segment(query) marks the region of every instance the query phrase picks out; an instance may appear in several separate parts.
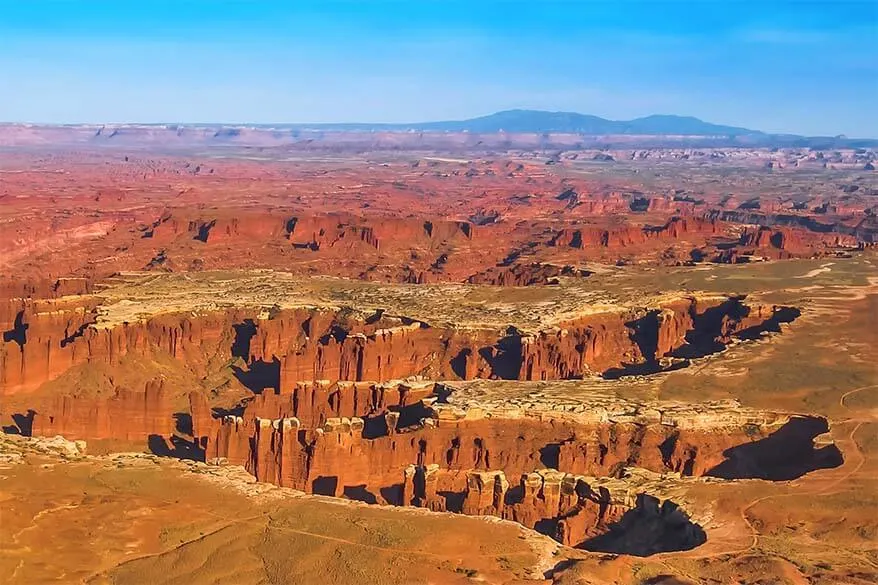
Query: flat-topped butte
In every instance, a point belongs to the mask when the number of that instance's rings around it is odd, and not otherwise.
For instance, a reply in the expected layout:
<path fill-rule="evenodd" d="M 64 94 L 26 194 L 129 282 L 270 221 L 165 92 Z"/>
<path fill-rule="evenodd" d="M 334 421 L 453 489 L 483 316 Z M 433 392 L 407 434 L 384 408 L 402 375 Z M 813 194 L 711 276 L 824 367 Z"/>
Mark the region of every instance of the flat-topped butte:
<path fill-rule="evenodd" d="M 305 308 L 352 311 L 353 315 L 365 318 L 381 310 L 388 316 L 405 317 L 435 327 L 499 331 L 511 326 L 525 333 L 541 331 L 589 315 L 653 309 L 684 298 L 724 299 L 729 297 L 712 293 L 654 293 L 626 288 L 613 291 L 579 279 L 562 279 L 558 285 L 537 287 L 502 287 L 462 284 L 387 284 L 330 277 L 306 277 L 268 270 L 182 273 L 122 273 L 110 281 L 97 293 L 103 300 L 95 326 L 107 329 L 126 322 L 135 322 L 159 314 L 192 312 L 200 313 L 232 308 L 253 308 L 263 311 L 267 318 L 273 310 Z"/>
<path fill-rule="evenodd" d="M 736 400 L 721 400 L 698 403 L 638 399 L 621 396 L 612 390 L 617 387 L 613 381 L 590 379 L 527 382 L 507 380 L 479 380 L 437 383 L 437 401 L 431 405 L 440 419 L 525 418 L 567 420 L 583 424 L 629 423 L 643 425 L 665 425 L 683 429 L 707 430 L 754 425 L 759 427 L 780 426 L 789 420 L 790 414 L 745 408 Z"/>

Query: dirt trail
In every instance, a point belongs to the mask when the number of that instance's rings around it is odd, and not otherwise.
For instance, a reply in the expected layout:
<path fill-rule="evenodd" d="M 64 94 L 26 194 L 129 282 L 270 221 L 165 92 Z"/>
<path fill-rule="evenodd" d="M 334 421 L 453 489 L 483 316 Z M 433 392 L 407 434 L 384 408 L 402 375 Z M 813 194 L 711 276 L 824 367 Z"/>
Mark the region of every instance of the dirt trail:
<path fill-rule="evenodd" d="M 744 547 L 728 550 L 723 550 L 706 553 L 689 552 L 677 553 L 662 553 L 656 556 L 660 559 L 682 559 L 699 560 L 751 553 L 758 545 L 759 539 L 763 537 L 749 519 L 748 512 L 761 503 L 767 501 L 790 497 L 797 497 L 810 495 L 823 496 L 835 494 L 845 491 L 839 487 L 846 484 L 851 477 L 859 472 L 865 463 L 866 458 L 854 436 L 863 425 L 875 419 L 869 416 L 866 420 L 858 419 L 849 419 L 841 422 L 856 423 L 844 441 L 850 444 L 850 448 L 842 451 L 856 457 L 856 462 L 851 470 L 836 478 L 826 477 L 826 472 L 820 477 L 812 477 L 807 479 L 808 484 L 818 484 L 807 491 L 792 491 L 785 493 L 762 496 L 748 502 L 739 511 L 740 516 L 750 533 L 750 544 Z M 878 385 L 867 385 L 846 392 L 840 396 L 839 403 L 842 407 L 850 409 L 844 402 L 847 397 L 855 393 L 871 388 L 878 388 Z M 878 568 L 878 564 L 864 557 L 857 557 L 873 567 Z M 795 487 L 800 484 L 800 480 L 794 480 L 786 484 L 791 487 Z M 848 457 L 847 463 L 836 471 L 841 471 L 848 467 L 851 461 Z M 831 482 L 827 485 L 820 485 L 827 481 Z M 776 557 L 785 561 L 782 557 Z"/>
<path fill-rule="evenodd" d="M 839 405 L 844 408 L 851 409 L 845 403 L 845 399 L 849 396 L 859 392 L 865 390 L 873 388 L 878 389 L 878 384 L 869 385 L 860 387 L 846 392 L 840 396 L 839 401 Z"/>

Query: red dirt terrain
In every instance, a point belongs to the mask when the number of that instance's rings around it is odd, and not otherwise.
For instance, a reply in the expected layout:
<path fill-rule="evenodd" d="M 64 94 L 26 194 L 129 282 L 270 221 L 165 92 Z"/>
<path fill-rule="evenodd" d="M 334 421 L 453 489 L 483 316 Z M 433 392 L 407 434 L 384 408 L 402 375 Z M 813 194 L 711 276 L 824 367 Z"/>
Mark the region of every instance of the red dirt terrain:
<path fill-rule="evenodd" d="M 811 168 L 806 155 L 784 152 L 769 155 L 803 164 L 765 168 L 765 151 L 735 151 L 736 158 L 695 153 L 668 163 L 661 151 L 629 157 L 619 150 L 597 159 L 576 152 L 445 155 L 436 152 L 306 153 L 244 147 L 203 152 L 135 149 L 25 150 L 0 154 L 0 386 L 4 475 L 11 480 L 0 502 L 10 512 L 0 540 L 12 584 L 76 573 L 76 583 L 129 583 L 141 572 L 155 582 L 286 582 L 271 569 L 282 562 L 289 573 L 330 575 L 327 582 L 352 583 L 350 565 L 400 583 L 386 555 L 415 549 L 427 559 L 417 575 L 425 582 L 673 583 L 708 582 L 869 582 L 878 576 L 874 521 L 846 519 L 875 512 L 875 371 L 876 179 L 860 168 Z M 88 561 L 84 555 L 45 557 L 29 543 L 30 533 L 63 540 L 66 513 L 76 522 L 102 522 L 115 494 L 143 502 L 143 516 L 132 519 L 132 546 Z M 27 490 L 44 475 L 59 484 L 57 497 Z M 423 550 L 420 532 L 434 525 L 445 535 Z M 187 489 L 183 500 L 162 489 L 161 474 Z M 459 549 L 447 536 L 459 530 L 481 544 Z M 175 527 L 175 505 L 201 535 Z M 367 525 L 380 540 L 344 535 Z M 71 496 L 94 492 L 108 507 Z M 842 348 L 841 367 L 823 357 Z M 809 504 L 817 496 L 826 500 L 824 511 Z"/>
<path fill-rule="evenodd" d="M 288 161 L 217 158 L 146 158 L 142 155 L 64 154 L 34 158 L 24 155 L 5 156 L 0 191 L 5 239 L 0 243 L 6 287 L 19 280 L 53 282 L 60 277 L 79 276 L 95 281 L 120 271 L 139 270 L 173 271 L 268 267 L 304 274 L 328 274 L 388 282 L 466 282 L 515 285 L 544 283 L 564 272 L 578 274 L 585 262 L 655 264 L 730 262 L 828 255 L 872 245 L 878 236 L 872 197 L 840 191 L 800 201 L 790 195 L 763 199 L 729 194 L 719 187 L 690 193 L 644 192 L 637 183 L 625 187 L 584 179 L 574 161 L 568 166 L 548 166 L 527 160 L 457 160 L 438 157 L 337 158 L 318 163 L 299 159 Z"/>

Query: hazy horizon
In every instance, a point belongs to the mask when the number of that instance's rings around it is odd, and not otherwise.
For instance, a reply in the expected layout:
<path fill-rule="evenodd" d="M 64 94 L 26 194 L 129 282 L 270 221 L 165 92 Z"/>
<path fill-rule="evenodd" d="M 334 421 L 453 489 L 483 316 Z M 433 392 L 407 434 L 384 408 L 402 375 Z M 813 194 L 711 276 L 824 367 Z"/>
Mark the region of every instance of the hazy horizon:
<path fill-rule="evenodd" d="M 265 128 L 276 127 L 280 128 L 293 126 L 306 128 L 310 126 L 316 127 L 335 126 L 384 126 L 400 126 L 426 124 L 444 122 L 462 122 L 503 113 L 510 110 L 502 110 L 455 120 L 412 120 L 401 122 L 386 122 L 382 121 L 362 122 L 355 120 L 324 122 L 303 122 L 291 121 L 257 122 L 241 121 L 229 122 L 220 120 L 193 122 L 174 120 L 144 121 L 95 121 L 73 122 L 14 122 L 0 121 L 0 125 L 47 126 L 168 126 L 187 126 L 196 127 L 203 126 L 256 127 Z M 654 116 L 687 118 L 685 114 L 656 113 L 626 120 L 601 117 L 609 121 L 622 122 L 629 122 Z M 537 110 L 531 110 L 527 108 L 519 108 L 518 110 L 559 114 L 569 114 L 596 115 L 585 112 L 576 112 Z M 704 122 L 724 126 L 735 126 L 712 120 L 700 120 Z M 850 138 L 872 139 L 876 137 L 847 137 Z M 759 128 L 746 128 L 755 131 L 763 131 Z M 840 135 L 824 135 L 829 138 Z"/>
<path fill-rule="evenodd" d="M 0 76 L 8 90 L 0 94 L 0 122 L 43 124 L 238 124 L 411 123 L 467 119 L 511 109 L 575 112 L 619 121 L 659 114 L 696 117 L 707 122 L 775 133 L 878 138 L 878 121 L 873 113 L 878 81 L 878 3 L 867 0 L 831 2 L 596 2 L 590 3 L 521 1 L 447 2 L 261 2 L 158 1 L 147 3 L 32 1 L 24 3 L 0 0 Z"/>

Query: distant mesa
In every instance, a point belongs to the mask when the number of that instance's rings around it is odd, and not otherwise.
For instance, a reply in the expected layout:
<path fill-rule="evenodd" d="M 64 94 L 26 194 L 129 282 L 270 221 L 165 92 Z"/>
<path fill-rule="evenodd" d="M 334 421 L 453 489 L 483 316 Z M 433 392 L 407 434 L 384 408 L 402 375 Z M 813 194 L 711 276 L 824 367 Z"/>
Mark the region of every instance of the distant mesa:
<path fill-rule="evenodd" d="M 129 146 L 144 145 L 163 146 L 208 145 L 263 146 L 326 144 L 378 148 L 383 140 L 392 148 L 449 148 L 456 150 L 487 146 L 478 137 L 489 135 L 499 136 L 492 145 L 513 148 L 598 146 L 609 148 L 613 146 L 650 148 L 671 146 L 698 147 L 776 147 L 825 149 L 878 147 L 878 139 L 851 138 L 841 135 L 830 137 L 811 137 L 789 134 L 773 134 L 741 127 L 710 123 L 691 116 L 652 115 L 631 120 L 611 120 L 588 114 L 520 109 L 512 109 L 470 119 L 405 123 L 276 123 L 266 124 L 152 123 L 60 125 L 32 125 L 0 124 L 0 146 L 16 146 L 51 143 L 90 143 L 112 145 L 124 142 Z M 408 136 L 386 136 L 403 133 Z"/>
<path fill-rule="evenodd" d="M 712 124 L 693 117 L 669 115 L 653 115 L 628 121 L 614 121 L 595 116 L 569 112 L 549 112 L 545 111 L 516 109 L 498 112 L 490 115 L 461 121 L 451 121 L 415 124 L 413 128 L 426 130 L 461 131 L 488 133 L 500 132 L 519 133 L 568 133 L 588 135 L 670 135 L 717 136 L 763 135 L 758 131 L 737 127 Z"/>
<path fill-rule="evenodd" d="M 628 121 L 615 121 L 596 116 L 571 112 L 554 112 L 538 110 L 514 109 L 463 120 L 383 124 L 341 123 L 317 124 L 298 124 L 282 125 L 308 130 L 341 131 L 409 131 L 432 132 L 462 132 L 486 134 L 502 133 L 519 134 L 542 134 L 553 133 L 595 136 L 628 135 L 633 136 L 661 136 L 672 135 L 710 137 L 767 136 L 762 132 L 739 127 L 712 124 L 691 116 L 653 115 Z"/>

